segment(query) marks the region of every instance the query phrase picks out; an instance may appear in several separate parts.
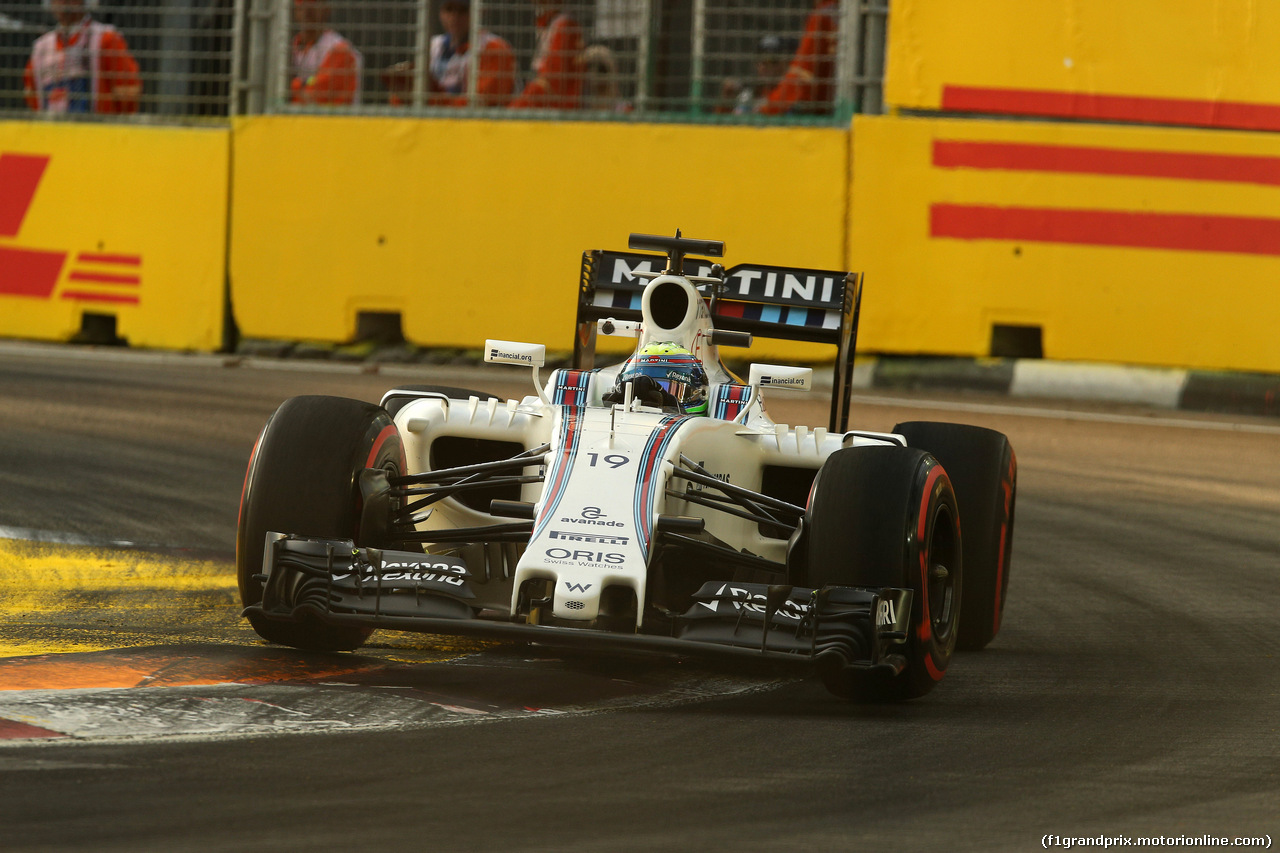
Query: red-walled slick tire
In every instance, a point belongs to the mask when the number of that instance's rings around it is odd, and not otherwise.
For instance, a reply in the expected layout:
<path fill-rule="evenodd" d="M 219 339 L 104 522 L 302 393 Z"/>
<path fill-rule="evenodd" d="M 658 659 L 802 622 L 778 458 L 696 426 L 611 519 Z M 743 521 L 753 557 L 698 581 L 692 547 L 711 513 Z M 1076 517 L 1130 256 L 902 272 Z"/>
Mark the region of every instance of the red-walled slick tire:
<path fill-rule="evenodd" d="M 894 431 L 907 439 L 909 445 L 929 452 L 942 463 L 951 479 L 958 503 L 964 548 L 965 584 L 957 647 L 963 650 L 978 650 L 988 645 L 1000 630 L 1010 577 L 1017 481 L 1017 461 L 1009 440 L 1001 433 L 976 426 L 930 422 L 909 422 L 896 425 Z"/>
<path fill-rule="evenodd" d="M 807 582 L 814 589 L 827 585 L 906 588 L 912 590 L 912 613 L 905 643 L 888 644 L 885 651 L 905 657 L 906 666 L 895 676 L 880 670 L 822 670 L 821 675 L 828 688 L 838 695 L 865 701 L 903 700 L 923 696 L 941 679 L 950 662 L 956 641 L 962 581 L 961 545 L 955 498 L 947 473 L 932 455 L 914 448 L 886 446 L 849 448 L 832 453 L 816 477 L 806 521 L 809 533 Z"/>
<path fill-rule="evenodd" d="M 393 476 L 404 472 L 404 453 L 399 433 L 385 410 L 374 404 L 337 397 L 303 396 L 286 400 L 268 420 L 251 455 L 241 499 L 237 541 L 237 571 L 241 601 L 246 607 L 263 601 L 262 574 L 265 538 L 268 531 L 331 539 L 351 539 L 361 546 L 384 547 L 385 530 L 360 530 L 361 502 L 357 478 L 364 468 L 382 468 Z M 307 616 L 289 622 L 250 614 L 250 622 L 259 635 L 271 642 L 312 650 L 336 651 L 356 649 L 366 640 L 371 630 L 329 624 Z"/>

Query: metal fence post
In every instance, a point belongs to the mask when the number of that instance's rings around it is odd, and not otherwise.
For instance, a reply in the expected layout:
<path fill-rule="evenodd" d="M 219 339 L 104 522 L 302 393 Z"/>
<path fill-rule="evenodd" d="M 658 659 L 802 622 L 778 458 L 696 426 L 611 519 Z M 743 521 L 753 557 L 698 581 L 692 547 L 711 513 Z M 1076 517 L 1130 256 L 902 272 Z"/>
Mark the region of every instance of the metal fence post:
<path fill-rule="evenodd" d="M 887 0 L 867 0 L 866 6 L 865 35 L 865 48 L 861 67 L 863 84 L 862 88 L 861 111 L 870 114 L 879 114 L 883 112 L 883 81 L 886 56 L 888 9 Z"/>
<path fill-rule="evenodd" d="M 467 56 L 468 71 L 467 76 L 466 96 L 468 105 L 474 107 L 479 105 L 476 97 L 478 89 L 480 42 L 481 21 L 484 13 L 484 5 L 483 0 L 475 0 L 470 18 L 469 46 Z"/>
<path fill-rule="evenodd" d="M 690 110 L 695 116 L 703 113 L 703 82 L 706 46 L 706 0 L 694 0 L 692 10 L 691 76 L 690 85 Z"/>
<path fill-rule="evenodd" d="M 270 53 L 273 48 L 272 35 L 272 23 L 275 17 L 276 0 L 248 0 L 251 4 L 248 20 L 249 34 L 249 60 L 245 85 L 247 96 L 247 113 L 260 114 L 266 112 L 272 63 Z"/>
<path fill-rule="evenodd" d="M 426 102 L 426 98 L 430 45 L 430 0 L 418 0 L 415 13 L 414 56 L 413 60 L 412 107 L 421 108 Z"/>
<path fill-rule="evenodd" d="M 635 93 L 633 102 L 635 110 L 642 112 L 646 109 L 651 85 L 650 79 L 652 34 L 655 26 L 651 0 L 637 0 L 640 7 L 643 23 L 637 34 L 637 44 Z"/>
<path fill-rule="evenodd" d="M 860 78 L 858 70 L 861 51 L 862 17 L 863 0 L 842 0 L 839 14 L 836 74 L 835 113 L 839 120 L 847 122 L 859 108 L 858 86 Z"/>
<path fill-rule="evenodd" d="M 291 0 L 274 0 L 271 39 L 272 59 L 268 89 L 270 96 L 268 110 L 274 113 L 290 102 L 290 71 L 292 64 L 292 55 L 290 34 L 291 24 Z"/>
<path fill-rule="evenodd" d="M 249 85 L 248 77 L 244 64 L 246 32 L 247 0 L 234 0 L 231 24 L 231 49 L 229 83 L 227 89 L 227 111 L 229 117 L 234 117 L 243 113 L 245 101 L 244 97 Z"/>

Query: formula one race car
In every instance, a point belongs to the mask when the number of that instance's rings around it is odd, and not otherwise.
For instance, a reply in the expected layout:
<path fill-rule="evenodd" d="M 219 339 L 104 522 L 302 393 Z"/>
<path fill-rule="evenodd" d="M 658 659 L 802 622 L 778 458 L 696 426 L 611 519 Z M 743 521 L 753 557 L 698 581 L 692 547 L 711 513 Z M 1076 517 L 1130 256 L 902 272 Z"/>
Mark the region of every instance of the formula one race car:
<path fill-rule="evenodd" d="M 666 255 L 590 251 L 583 256 L 573 368 L 554 370 L 543 387 L 544 346 L 489 340 L 484 361 L 531 367 L 535 393 L 516 401 L 451 387 L 405 386 L 388 391 L 379 405 L 318 395 L 288 399 L 268 420 L 250 457 L 239 513 L 237 564 L 244 613 L 263 639 L 304 649 L 352 650 L 379 628 L 713 658 L 735 658 L 811 668 L 839 696 L 875 700 L 920 697 L 942 677 L 955 648 L 983 648 L 998 632 L 1009 577 L 1016 485 L 1016 458 L 1004 434 L 966 425 L 911 421 L 885 434 L 847 429 L 861 275 L 754 265 L 725 268 L 684 256 L 723 257 L 723 243 L 680 237 L 631 235 L 630 247 Z M 722 366 L 718 346 L 747 346 L 754 335 L 837 345 L 830 423 L 824 428 L 775 424 L 763 409 L 767 393 L 812 387 L 812 369 L 753 364 L 746 383 Z M 638 337 L 633 355 L 620 364 L 595 369 L 596 334 Z"/>

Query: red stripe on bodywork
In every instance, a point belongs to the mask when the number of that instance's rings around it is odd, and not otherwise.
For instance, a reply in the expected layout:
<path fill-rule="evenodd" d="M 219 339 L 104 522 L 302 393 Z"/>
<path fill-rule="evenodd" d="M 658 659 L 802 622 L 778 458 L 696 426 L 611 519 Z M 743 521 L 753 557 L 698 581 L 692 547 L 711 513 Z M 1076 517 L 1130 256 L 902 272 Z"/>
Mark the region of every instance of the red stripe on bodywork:
<path fill-rule="evenodd" d="M 566 407 L 562 410 L 563 414 L 560 428 L 560 447 L 544 482 L 544 489 L 532 539 L 537 539 L 553 517 L 567 485 L 569 474 L 574 462 L 580 435 L 579 424 L 581 413 L 580 409 Z"/>
<path fill-rule="evenodd" d="M 1211 154 L 1161 151 L 977 141 L 934 140 L 932 156 L 933 165 L 942 168 L 963 168 L 1164 178 L 1276 185 L 1280 185 L 1280 157 Z"/>
<path fill-rule="evenodd" d="M 63 252 L 44 251 L 12 248 L 0 248 L 0 295 L 25 296 L 46 299 L 53 293 L 67 255 Z"/>
<path fill-rule="evenodd" d="M 0 158 L 0 236 L 16 237 L 30 207 L 39 184 L 50 158 L 46 156 L 3 154 Z"/>
<path fill-rule="evenodd" d="M 1259 255 L 1280 255 L 1280 219 L 1197 214 L 1154 213 L 1102 210 L 1060 209 L 944 204 L 933 204 L 930 210 L 930 234 L 934 237 L 965 239 L 1023 240 L 1037 242 L 1177 250 L 1224 252 Z"/>
<path fill-rule="evenodd" d="M 941 106 L 943 110 L 987 113 L 1067 117 L 1147 123 L 1276 131 L 1280 129 L 1280 105 L 1209 100 L 1090 94 L 1059 91 L 972 87 L 948 85 L 943 87 Z"/>

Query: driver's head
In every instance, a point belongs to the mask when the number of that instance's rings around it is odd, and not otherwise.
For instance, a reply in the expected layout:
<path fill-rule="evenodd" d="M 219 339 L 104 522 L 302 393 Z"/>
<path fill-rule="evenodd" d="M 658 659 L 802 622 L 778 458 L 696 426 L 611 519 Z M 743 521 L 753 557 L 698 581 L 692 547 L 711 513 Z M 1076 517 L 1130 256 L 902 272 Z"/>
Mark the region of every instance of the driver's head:
<path fill-rule="evenodd" d="M 626 384 L 631 384 L 633 398 L 640 400 L 642 404 L 688 415 L 703 415 L 707 414 L 709 381 L 705 370 L 697 359 L 687 349 L 673 342 L 661 342 L 644 345 L 627 363 L 619 374 L 614 389 L 605 395 L 605 402 L 616 403 L 624 401 Z"/>

